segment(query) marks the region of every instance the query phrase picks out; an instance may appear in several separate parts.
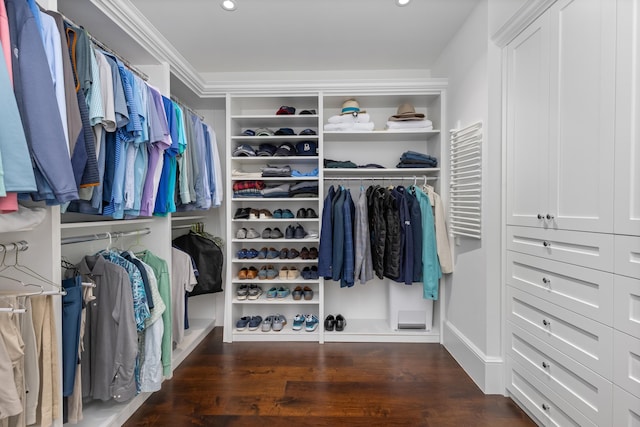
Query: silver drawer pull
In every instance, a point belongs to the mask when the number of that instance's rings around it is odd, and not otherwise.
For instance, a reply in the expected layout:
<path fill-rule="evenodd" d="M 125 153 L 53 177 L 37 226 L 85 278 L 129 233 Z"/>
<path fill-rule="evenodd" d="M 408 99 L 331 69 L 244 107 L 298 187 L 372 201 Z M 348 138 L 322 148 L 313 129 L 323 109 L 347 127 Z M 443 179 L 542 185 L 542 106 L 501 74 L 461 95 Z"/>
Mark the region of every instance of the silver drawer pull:
<path fill-rule="evenodd" d="M 542 214 L 538 213 L 537 216 L 538 219 L 540 220 L 544 219 L 544 216 Z"/>
<path fill-rule="evenodd" d="M 551 245 L 551 243 L 547 241 L 543 241 L 543 246 L 546 247 L 550 247 Z"/>
<path fill-rule="evenodd" d="M 547 214 L 546 217 L 547 220 L 553 220 L 554 218 L 554 216 L 550 214 Z"/>
<path fill-rule="evenodd" d="M 545 403 L 542 404 L 542 409 L 545 411 L 547 411 L 551 408 Z"/>
<path fill-rule="evenodd" d="M 543 324 L 543 325 L 548 327 L 549 325 L 550 327 L 551 322 L 545 319 L 544 318 L 542 322 Z"/>
<path fill-rule="evenodd" d="M 544 284 L 550 284 L 551 281 L 545 277 L 544 276 L 542 280 Z"/>
<path fill-rule="evenodd" d="M 543 361 L 542 363 L 542 367 L 546 369 L 550 367 L 550 363 L 549 365 L 548 363 Z"/>

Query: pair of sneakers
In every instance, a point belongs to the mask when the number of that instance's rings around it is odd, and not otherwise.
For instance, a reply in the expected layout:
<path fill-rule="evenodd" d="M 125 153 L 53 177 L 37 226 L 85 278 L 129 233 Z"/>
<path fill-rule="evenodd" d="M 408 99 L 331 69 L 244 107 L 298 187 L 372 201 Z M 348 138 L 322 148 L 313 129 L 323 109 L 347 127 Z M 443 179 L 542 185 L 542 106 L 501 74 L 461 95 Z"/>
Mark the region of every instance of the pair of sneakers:
<path fill-rule="evenodd" d="M 318 218 L 318 216 L 314 209 L 310 208 L 301 208 L 297 211 L 296 216 L 298 218 Z"/>
<path fill-rule="evenodd" d="M 260 237 L 260 233 L 256 232 L 258 231 L 253 228 L 249 228 L 249 229 L 243 227 L 238 230 L 236 234 L 236 238 L 241 239 L 256 239 Z"/>
<path fill-rule="evenodd" d="M 263 322 L 263 317 L 259 316 L 244 316 L 239 319 L 236 323 L 236 330 L 241 331 L 248 329 L 251 331 L 257 330 Z"/>
<path fill-rule="evenodd" d="M 287 323 L 287 320 L 285 316 L 281 314 L 277 314 L 273 315 L 270 315 L 266 317 L 262 323 L 262 332 L 268 332 L 271 330 L 278 332 L 282 330 Z"/>
<path fill-rule="evenodd" d="M 283 234 L 281 231 L 278 227 L 272 228 L 268 227 L 263 230 L 262 234 L 262 238 L 265 239 L 279 239 L 285 236 Z"/>
<path fill-rule="evenodd" d="M 317 316 L 313 314 L 306 314 L 308 315 L 301 314 L 297 314 L 294 318 L 292 328 L 294 330 L 300 330 L 304 327 L 305 331 L 312 332 L 316 330 L 318 326 L 319 320 Z"/>
<path fill-rule="evenodd" d="M 262 288 L 256 284 L 241 284 L 236 291 L 236 295 L 238 300 L 257 300 L 263 293 Z"/>
<path fill-rule="evenodd" d="M 285 233 L 285 238 L 288 239 L 302 239 L 306 237 L 307 233 L 303 226 L 299 224 L 296 225 L 298 226 L 289 225 L 286 230 Z"/>

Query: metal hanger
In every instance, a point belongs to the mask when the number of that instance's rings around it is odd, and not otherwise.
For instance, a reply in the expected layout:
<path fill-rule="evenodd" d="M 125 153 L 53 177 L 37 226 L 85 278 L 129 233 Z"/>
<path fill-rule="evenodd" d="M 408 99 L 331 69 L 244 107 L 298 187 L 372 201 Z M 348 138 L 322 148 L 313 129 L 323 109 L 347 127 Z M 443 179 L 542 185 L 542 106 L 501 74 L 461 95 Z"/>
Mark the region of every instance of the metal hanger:
<path fill-rule="evenodd" d="M 65 289 L 60 285 L 50 280 L 28 267 L 20 264 L 19 255 L 20 249 L 16 247 L 15 256 L 15 260 L 13 264 L 6 264 L 6 256 L 7 250 L 6 245 L 0 244 L 3 249 L 3 256 L 2 258 L 0 272 L 2 272 L 13 269 L 34 279 L 41 281 L 50 286 L 54 287 L 62 295 L 66 295 Z M 44 293 L 44 288 L 37 284 L 25 283 L 19 280 L 3 275 L 6 278 L 16 280 L 26 286 L 36 286 L 40 287 L 42 291 L 38 294 Z"/>

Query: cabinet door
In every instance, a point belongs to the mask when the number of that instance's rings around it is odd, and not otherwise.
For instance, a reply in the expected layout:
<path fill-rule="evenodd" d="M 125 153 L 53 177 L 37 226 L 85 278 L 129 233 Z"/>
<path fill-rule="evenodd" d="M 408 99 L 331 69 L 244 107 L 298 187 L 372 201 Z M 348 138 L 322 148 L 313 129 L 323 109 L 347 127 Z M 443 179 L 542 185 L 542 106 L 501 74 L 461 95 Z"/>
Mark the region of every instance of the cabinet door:
<path fill-rule="evenodd" d="M 615 233 L 640 236 L 640 117 L 638 113 L 640 106 L 640 45 L 637 41 L 640 36 L 637 29 L 640 24 L 640 0 L 634 0 L 618 1 L 616 91 L 615 187 Z"/>
<path fill-rule="evenodd" d="M 545 222 L 537 217 L 546 211 L 548 176 L 548 105 L 549 101 L 548 34 L 548 17 L 546 13 L 534 22 L 507 46 L 507 95 L 507 223 L 512 225 L 543 226 Z"/>
<path fill-rule="evenodd" d="M 615 102 L 615 46 L 616 2 L 609 0 L 560 0 L 550 8 L 550 65 L 551 69 L 550 92 L 549 191 L 548 214 L 554 218 L 550 227 L 564 229 L 605 232 L 613 232 L 613 162 Z"/>

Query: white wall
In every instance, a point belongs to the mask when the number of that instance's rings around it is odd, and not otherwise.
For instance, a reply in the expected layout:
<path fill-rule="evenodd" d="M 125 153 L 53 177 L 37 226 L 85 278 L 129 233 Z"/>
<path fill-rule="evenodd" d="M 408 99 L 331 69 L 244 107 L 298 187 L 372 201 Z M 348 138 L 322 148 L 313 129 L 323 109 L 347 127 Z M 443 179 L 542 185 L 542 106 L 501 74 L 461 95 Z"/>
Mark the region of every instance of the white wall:
<path fill-rule="evenodd" d="M 500 355 L 500 345 L 489 348 L 487 337 L 489 312 L 488 289 L 491 285 L 499 287 L 499 281 L 489 284 L 489 273 L 497 267 L 488 264 L 490 243 L 500 231 L 500 221 L 492 218 L 500 212 L 499 179 L 497 188 L 490 180 L 489 170 L 500 167 L 500 155 L 495 160 L 488 155 L 487 148 L 492 142 L 485 134 L 488 120 L 488 2 L 483 0 L 477 6 L 451 42 L 447 46 L 432 70 L 432 77 L 447 77 L 449 81 L 447 104 L 447 120 L 451 128 L 463 127 L 482 120 L 485 137 L 483 148 L 483 203 L 482 207 L 483 239 L 457 238 L 454 244 L 454 272 L 446 281 L 445 324 L 443 332 L 443 342 L 447 348 L 480 387 L 486 392 L 486 367 L 492 355 Z M 498 205 L 493 205 L 495 194 L 496 190 Z M 449 159 L 442 159 L 445 164 Z"/>

